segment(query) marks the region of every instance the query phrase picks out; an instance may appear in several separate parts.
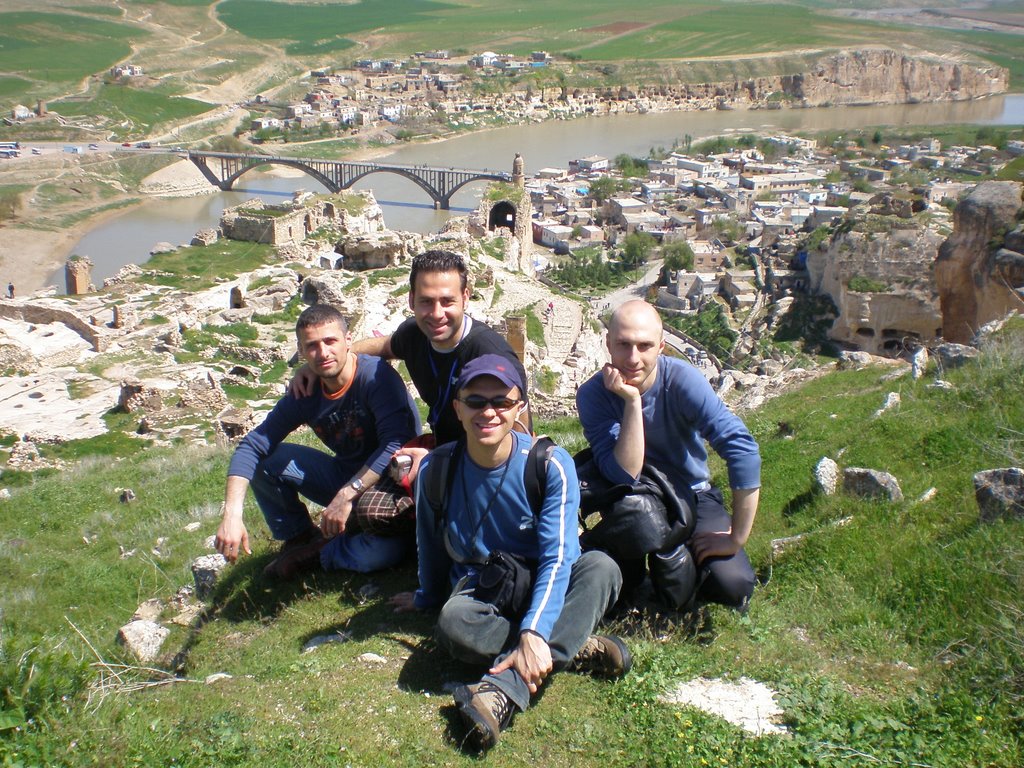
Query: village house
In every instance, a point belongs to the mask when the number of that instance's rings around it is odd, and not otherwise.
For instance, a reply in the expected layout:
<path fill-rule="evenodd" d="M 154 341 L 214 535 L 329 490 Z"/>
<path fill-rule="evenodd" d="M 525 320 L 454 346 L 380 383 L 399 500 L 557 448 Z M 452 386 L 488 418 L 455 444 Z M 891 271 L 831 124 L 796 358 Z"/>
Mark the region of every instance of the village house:
<path fill-rule="evenodd" d="M 609 218 L 616 224 L 620 226 L 626 226 L 626 221 L 624 217 L 627 214 L 637 214 L 649 212 L 650 208 L 648 203 L 633 197 L 619 198 L 621 197 L 613 197 L 606 201 L 605 206 L 609 213 Z"/>
<path fill-rule="evenodd" d="M 586 157 L 569 162 L 569 168 L 570 172 L 590 173 L 606 171 L 609 169 L 609 162 L 607 158 L 599 155 L 594 155 Z"/>
<path fill-rule="evenodd" d="M 110 70 L 110 75 L 115 78 L 130 77 L 136 77 L 144 75 L 144 70 L 142 66 L 131 64 L 120 64 L 113 66 Z"/>
<path fill-rule="evenodd" d="M 694 254 L 694 271 L 699 272 L 715 272 L 723 266 L 725 258 L 725 252 L 723 248 L 717 246 L 706 240 L 693 240 L 689 244 Z"/>
<path fill-rule="evenodd" d="M 754 284 L 754 271 L 726 271 L 719 283 L 719 292 L 728 302 L 733 311 L 748 309 L 756 303 L 757 290 Z"/>

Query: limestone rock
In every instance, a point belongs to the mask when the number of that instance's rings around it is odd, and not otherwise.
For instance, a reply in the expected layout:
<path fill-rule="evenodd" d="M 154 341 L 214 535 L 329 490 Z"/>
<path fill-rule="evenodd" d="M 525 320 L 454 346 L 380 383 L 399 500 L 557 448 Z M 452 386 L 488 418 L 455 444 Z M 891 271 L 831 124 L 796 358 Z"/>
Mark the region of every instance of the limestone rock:
<path fill-rule="evenodd" d="M 881 471 L 863 468 L 846 468 L 843 474 L 844 481 L 843 488 L 846 493 L 861 498 L 887 498 L 891 501 L 903 501 L 903 495 L 896 478 L 889 473 Z"/>
<path fill-rule="evenodd" d="M 980 513 L 980 519 L 984 522 L 990 522 L 1002 518 L 1024 518 L 1024 469 L 1016 467 L 980 471 L 974 475 L 975 494 Z"/>
<path fill-rule="evenodd" d="M 227 561 L 222 554 L 217 554 L 201 556 L 194 560 L 191 567 L 195 584 L 195 593 L 198 598 L 204 600 L 212 593 L 220 573 L 227 565 Z"/>
<path fill-rule="evenodd" d="M 935 348 L 935 352 L 937 357 L 942 371 L 946 371 L 957 368 L 974 359 L 978 356 L 979 352 L 976 348 L 961 344 L 951 343 L 944 343 Z"/>
<path fill-rule="evenodd" d="M 197 231 L 189 244 L 193 246 L 207 246 L 216 242 L 219 238 L 219 234 L 218 230 L 212 228 L 208 228 Z"/>
<path fill-rule="evenodd" d="M 178 248 L 174 245 L 164 241 L 162 241 L 155 244 L 150 250 L 150 255 L 155 255 L 175 252 Z"/>
<path fill-rule="evenodd" d="M 884 413 L 900 404 L 901 400 L 899 393 L 895 392 L 891 392 L 887 394 L 886 399 L 882 406 L 873 414 L 873 418 L 878 418 Z"/>
<path fill-rule="evenodd" d="M 926 347 L 921 347 L 913 353 L 911 361 L 911 375 L 914 380 L 920 379 L 924 374 L 926 370 L 929 357 L 928 351 Z"/>
<path fill-rule="evenodd" d="M 251 408 L 230 408 L 219 414 L 215 423 L 215 430 L 218 436 L 223 438 L 226 443 L 231 444 L 237 443 L 257 425 L 256 419 Z"/>
<path fill-rule="evenodd" d="M 385 231 L 370 233 L 345 239 L 336 244 L 335 250 L 343 256 L 345 268 L 356 270 L 372 269 L 392 266 L 411 257 L 420 246 L 423 240 L 414 234 Z"/>
<path fill-rule="evenodd" d="M 152 621 L 142 620 L 134 620 L 121 627 L 116 640 L 141 662 L 146 663 L 156 660 L 159 656 L 161 647 L 169 634 L 170 630 Z"/>
<path fill-rule="evenodd" d="M 137 264 L 131 263 L 120 268 L 114 276 L 105 279 L 102 287 L 106 288 L 132 281 L 143 274 L 143 270 Z"/>
<path fill-rule="evenodd" d="M 346 303 L 352 299 L 358 299 L 360 292 L 360 288 L 348 289 L 348 285 L 353 279 L 349 276 L 345 276 L 336 272 L 327 272 L 316 275 L 312 275 L 303 281 L 301 287 L 302 300 L 309 304 L 324 303 L 337 307 L 345 314 L 350 314 L 356 307 L 355 302 L 350 309 Z M 351 291 L 351 294 L 347 294 L 346 290 Z"/>
<path fill-rule="evenodd" d="M 156 597 L 145 601 L 139 605 L 132 617 L 132 620 L 140 620 L 154 622 L 158 620 L 164 609 L 164 602 Z"/>
<path fill-rule="evenodd" d="M 867 226 L 867 232 L 856 229 L 836 235 L 825 250 L 813 249 L 807 255 L 809 287 L 812 292 L 827 294 L 840 311 L 829 332 L 830 338 L 877 355 L 894 355 L 911 346 L 934 343 L 937 329 L 942 327 L 941 310 L 935 294 L 932 268 L 942 240 L 938 234 L 911 221 L 898 220 L 901 227 L 880 233 Z M 851 289 L 852 281 L 860 276 L 884 287 L 882 291 L 859 291 Z"/>
<path fill-rule="evenodd" d="M 189 408 L 210 411 L 221 411 L 227 404 L 227 398 L 220 386 L 209 372 L 205 376 L 190 380 L 183 391 L 177 404 L 178 407 Z"/>
<path fill-rule="evenodd" d="M 836 462 L 828 457 L 823 457 L 818 463 L 815 468 L 815 481 L 818 488 L 822 493 L 829 496 L 834 495 L 838 482 L 839 468 Z"/>
<path fill-rule="evenodd" d="M 129 331 L 133 330 L 139 325 L 139 320 L 136 312 L 132 307 L 125 305 L 114 305 L 112 323 L 113 327 L 117 329 L 123 329 Z"/>
<path fill-rule="evenodd" d="M 1020 293 L 1024 288 L 1024 263 L 1009 251 L 1001 257 L 997 257 L 1002 233 L 1016 230 L 1018 213 L 1022 204 L 1022 183 L 1006 181 L 986 181 L 978 185 L 954 210 L 954 233 L 940 246 L 934 269 L 935 279 L 941 305 L 943 336 L 947 341 L 963 343 L 969 342 L 978 327 L 991 320 L 1005 315 L 1020 304 Z M 1011 244 L 1016 244 L 1016 239 L 1011 237 Z"/>
<path fill-rule="evenodd" d="M 121 381 L 118 402 L 118 410 L 128 413 L 132 413 L 139 410 L 151 412 L 161 410 L 163 406 L 161 391 L 155 388 L 144 384 L 137 379 L 126 379 Z"/>
<path fill-rule="evenodd" d="M 265 365 L 272 365 L 276 362 L 287 358 L 281 346 L 263 347 L 251 347 L 233 344 L 221 344 L 218 348 L 218 355 L 225 358 L 238 360 Z"/>
<path fill-rule="evenodd" d="M 860 368 L 871 364 L 873 360 L 872 355 L 866 352 L 854 351 L 841 351 L 839 358 L 838 368 Z"/>

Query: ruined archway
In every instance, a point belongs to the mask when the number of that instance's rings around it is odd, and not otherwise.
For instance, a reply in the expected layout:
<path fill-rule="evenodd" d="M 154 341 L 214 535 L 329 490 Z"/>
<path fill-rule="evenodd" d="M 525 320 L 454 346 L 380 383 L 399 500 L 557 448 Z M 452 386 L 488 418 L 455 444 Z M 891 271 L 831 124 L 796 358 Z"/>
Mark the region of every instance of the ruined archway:
<path fill-rule="evenodd" d="M 506 228 L 514 233 L 516 230 L 516 218 L 517 212 L 515 207 L 511 202 L 503 200 L 495 204 L 490 210 L 488 218 L 488 230 L 493 231 L 500 227 Z"/>

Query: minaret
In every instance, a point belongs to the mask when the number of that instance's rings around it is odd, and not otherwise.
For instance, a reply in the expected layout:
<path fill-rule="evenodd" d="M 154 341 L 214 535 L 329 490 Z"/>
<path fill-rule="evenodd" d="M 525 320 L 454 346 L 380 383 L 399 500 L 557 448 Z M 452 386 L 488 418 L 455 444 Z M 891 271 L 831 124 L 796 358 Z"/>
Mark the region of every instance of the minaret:
<path fill-rule="evenodd" d="M 521 154 L 517 152 L 514 159 L 512 169 L 512 180 L 513 184 L 521 188 L 525 188 L 524 162 Z"/>

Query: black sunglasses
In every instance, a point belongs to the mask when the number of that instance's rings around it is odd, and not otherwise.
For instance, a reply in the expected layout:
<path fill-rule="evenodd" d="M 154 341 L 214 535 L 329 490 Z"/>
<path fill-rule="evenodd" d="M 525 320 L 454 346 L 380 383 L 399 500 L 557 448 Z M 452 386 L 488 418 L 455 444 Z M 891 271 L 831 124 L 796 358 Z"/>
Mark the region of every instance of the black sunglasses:
<path fill-rule="evenodd" d="M 474 394 L 462 398 L 458 398 L 459 401 L 469 408 L 475 410 L 483 410 L 490 407 L 497 411 L 507 411 L 522 401 L 519 399 L 503 396 L 488 398 L 481 395 Z"/>

